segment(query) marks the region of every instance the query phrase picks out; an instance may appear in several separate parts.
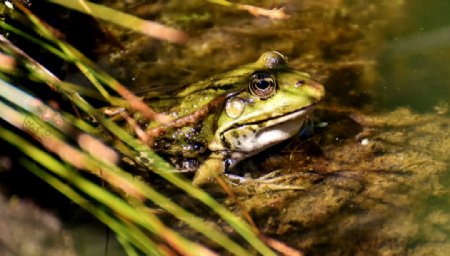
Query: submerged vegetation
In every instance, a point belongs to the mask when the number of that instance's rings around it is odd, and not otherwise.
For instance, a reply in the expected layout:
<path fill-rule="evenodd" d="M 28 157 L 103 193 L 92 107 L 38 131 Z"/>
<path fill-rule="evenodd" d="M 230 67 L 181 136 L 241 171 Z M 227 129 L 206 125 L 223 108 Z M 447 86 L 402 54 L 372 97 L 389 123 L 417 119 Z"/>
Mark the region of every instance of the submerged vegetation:
<path fill-rule="evenodd" d="M 416 79 L 409 70 L 392 62 L 379 68 L 379 52 L 386 46 L 384 29 L 404 19 L 406 1 L 339 1 L 331 0 L 239 1 L 205 0 L 187 1 L 128 1 L 104 0 L 95 2 L 51 0 L 44 1 L 15 0 L 0 2 L 0 191 L 6 198 L 0 197 L 0 229 L 7 230 L 13 225 L 24 225 L 15 233 L 0 234 L 0 255 L 6 243 L 10 253 L 30 255 L 22 246 L 24 234 L 32 233 L 19 217 L 35 222 L 41 227 L 40 245 L 45 244 L 43 231 L 54 236 L 66 255 L 76 255 L 77 239 L 63 229 L 86 221 L 86 211 L 114 232 L 115 238 L 105 243 L 105 255 L 123 254 L 108 249 L 116 241 L 127 255 L 356 255 L 360 254 L 419 255 L 445 253 L 450 246 L 450 211 L 448 206 L 449 134 L 448 104 L 444 101 L 436 105 L 432 113 L 418 114 L 408 108 L 390 109 L 376 105 L 380 91 L 389 99 L 403 90 L 380 88 L 390 83 L 379 77 L 379 69 L 393 69 L 412 80 Z M 206 192 L 194 186 L 185 175 L 178 175 L 171 165 L 147 146 L 145 137 L 133 136 L 110 118 L 106 118 L 101 107 L 114 106 L 131 109 L 148 119 L 164 124 L 173 120 L 142 103 L 140 92 L 163 92 L 255 60 L 263 51 L 279 51 L 288 57 L 290 66 L 309 73 L 314 80 L 326 86 L 327 96 L 312 118 L 316 125 L 312 134 L 301 134 L 240 164 L 236 172 L 262 178 L 268 173 L 277 175 L 273 179 L 287 178 L 291 185 L 301 189 L 236 195 L 226 187 L 217 187 Z M 148 169 L 133 168 L 123 159 L 135 157 L 138 151 L 149 159 Z M 63 220 L 63 226 L 40 210 L 24 201 L 31 198 Z M 402 46 L 395 39 L 391 61 L 402 56 Z M 425 79 L 415 85 L 427 89 Z M 66 201 L 56 196 L 55 190 L 67 197 Z M 129 127 L 139 128 L 128 116 Z M 112 134 L 116 141 L 105 139 L 105 134 Z M 36 212 L 36 218 L 27 218 L 28 212 Z M 390 79 L 402 80 L 392 71 Z M 109 230 L 100 234 L 108 240 Z M 409 57 L 402 60 L 416 65 Z M 18 239 L 8 243 L 12 236 Z M 61 252 L 58 247 L 50 251 Z"/>

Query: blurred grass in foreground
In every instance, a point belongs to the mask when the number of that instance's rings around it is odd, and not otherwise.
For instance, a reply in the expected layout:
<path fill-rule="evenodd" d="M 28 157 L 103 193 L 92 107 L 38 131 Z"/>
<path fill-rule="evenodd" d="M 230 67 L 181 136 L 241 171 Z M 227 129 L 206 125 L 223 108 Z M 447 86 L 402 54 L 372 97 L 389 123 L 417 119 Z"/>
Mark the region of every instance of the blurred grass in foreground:
<path fill-rule="evenodd" d="M 171 166 L 157 155 L 143 142 L 133 137 L 113 122 L 103 117 L 102 113 L 89 103 L 89 98 L 101 99 L 112 105 L 126 107 L 142 113 L 149 118 L 164 122 L 166 117 L 153 111 L 116 80 L 104 72 L 77 50 L 57 37 L 49 27 L 18 1 L 14 1 L 16 9 L 7 8 L 2 3 L 2 14 L 15 22 L 26 23 L 39 37 L 17 28 L 2 19 L 0 23 L 2 30 L 23 38 L 74 65 L 87 77 L 95 89 L 87 88 L 61 81 L 42 65 L 34 60 L 4 36 L 0 36 L 1 61 L 0 66 L 0 117 L 18 130 L 0 127 L 0 138 L 25 153 L 17 160 L 26 168 L 89 212 L 112 229 L 129 255 L 138 255 L 142 253 L 153 255 L 215 255 L 216 253 L 205 247 L 187 239 L 163 224 L 158 218 L 146 205 L 145 201 L 151 201 L 231 253 L 237 255 L 252 255 L 248 248 L 263 255 L 276 255 L 258 236 L 258 232 L 246 222 L 231 213 L 204 191 L 191 185 L 190 181 L 176 174 Z M 144 182 L 134 177 L 116 165 L 120 157 L 115 149 L 109 147 L 96 136 L 96 129 L 82 119 L 63 110 L 51 107 L 29 93 L 25 86 L 16 83 L 25 79 L 43 86 L 47 85 L 68 99 L 78 111 L 95 118 L 101 126 L 120 140 L 127 149 L 120 149 L 121 153 L 133 158 L 140 152 L 149 156 L 151 170 L 210 208 L 233 228 L 249 244 L 243 245 L 227 237 L 222 230 L 211 226 L 198 217 L 179 206 Z M 102 186 L 86 178 L 85 173 L 96 175 L 106 186 Z M 37 141 L 30 142 L 20 135 L 19 129 L 32 135 Z M 101 6 L 103 12 L 112 13 L 116 11 Z M 93 6 L 86 1 L 78 1 L 88 6 Z M 96 11 L 91 9 L 90 14 L 96 17 Z M 115 17 L 129 18 L 119 15 Z M 111 95 L 110 91 L 119 96 Z"/>

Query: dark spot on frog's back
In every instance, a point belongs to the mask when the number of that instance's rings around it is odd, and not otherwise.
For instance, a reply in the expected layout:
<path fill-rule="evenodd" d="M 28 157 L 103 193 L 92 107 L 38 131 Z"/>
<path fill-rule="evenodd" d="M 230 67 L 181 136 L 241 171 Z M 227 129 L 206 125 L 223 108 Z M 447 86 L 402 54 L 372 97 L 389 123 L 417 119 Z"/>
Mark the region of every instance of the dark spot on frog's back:
<path fill-rule="evenodd" d="M 144 164 L 148 164 L 150 162 L 148 158 L 146 157 L 138 157 L 139 161 L 143 163 Z"/>
<path fill-rule="evenodd" d="M 206 145 L 204 143 L 196 141 L 190 141 L 188 142 L 190 146 L 189 149 L 190 150 L 198 152 L 200 154 L 204 153 L 206 150 Z"/>
<path fill-rule="evenodd" d="M 172 139 L 164 138 L 159 138 L 154 141 L 153 146 L 152 148 L 159 151 L 161 150 L 164 151 L 169 150 L 172 144 L 176 142 Z"/>

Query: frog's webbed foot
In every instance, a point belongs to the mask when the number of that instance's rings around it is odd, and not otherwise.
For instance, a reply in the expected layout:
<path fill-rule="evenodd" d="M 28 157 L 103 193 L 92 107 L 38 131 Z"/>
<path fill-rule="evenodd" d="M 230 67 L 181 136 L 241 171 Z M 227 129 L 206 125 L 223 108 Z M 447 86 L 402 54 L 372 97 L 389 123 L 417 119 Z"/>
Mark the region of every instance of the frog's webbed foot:
<path fill-rule="evenodd" d="M 272 191 L 293 190 L 304 190 L 304 186 L 293 185 L 291 181 L 299 176 L 294 174 L 280 175 L 280 170 L 271 172 L 258 178 L 244 177 L 232 174 L 225 173 L 226 167 L 223 160 L 223 155 L 219 154 L 213 154 L 201 165 L 198 171 L 197 171 L 193 180 L 193 184 L 197 186 L 228 186 L 234 192 L 238 194 L 247 194 L 264 193 Z M 222 188 L 226 191 L 228 188 Z"/>
<path fill-rule="evenodd" d="M 294 174 L 278 175 L 282 170 L 278 170 L 269 173 L 263 176 L 257 178 L 245 177 L 240 176 L 232 174 L 224 174 L 227 180 L 228 184 L 232 187 L 234 191 L 239 192 L 248 193 L 264 193 L 273 191 L 294 190 L 304 190 L 305 187 L 297 185 L 293 185 L 288 182 L 297 177 L 298 176 Z"/>

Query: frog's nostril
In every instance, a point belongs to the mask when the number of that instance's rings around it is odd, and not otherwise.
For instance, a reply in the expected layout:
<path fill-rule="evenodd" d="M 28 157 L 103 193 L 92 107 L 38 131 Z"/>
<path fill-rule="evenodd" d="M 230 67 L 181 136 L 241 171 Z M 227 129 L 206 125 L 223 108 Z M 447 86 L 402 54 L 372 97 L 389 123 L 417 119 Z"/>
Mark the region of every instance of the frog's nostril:
<path fill-rule="evenodd" d="M 302 80 L 297 81 L 295 85 L 295 87 L 300 87 L 304 85 L 305 84 L 305 80 L 302 79 Z"/>

